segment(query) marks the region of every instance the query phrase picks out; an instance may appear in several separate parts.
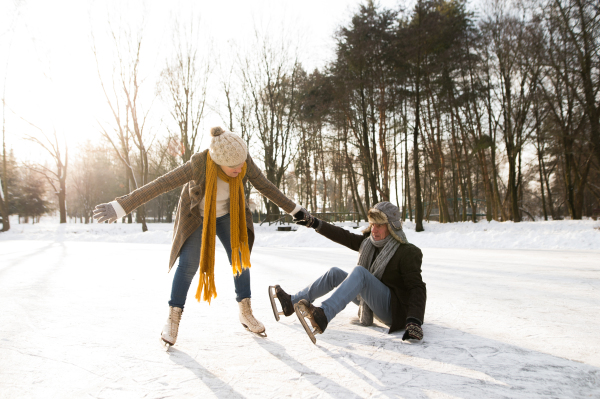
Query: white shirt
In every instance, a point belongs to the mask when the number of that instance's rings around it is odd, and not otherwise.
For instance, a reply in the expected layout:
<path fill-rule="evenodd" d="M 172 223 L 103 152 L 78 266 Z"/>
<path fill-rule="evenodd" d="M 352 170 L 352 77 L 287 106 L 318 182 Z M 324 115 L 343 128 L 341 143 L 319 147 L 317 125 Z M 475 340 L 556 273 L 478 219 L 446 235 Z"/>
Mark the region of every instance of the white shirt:
<path fill-rule="evenodd" d="M 230 191 L 229 184 L 217 176 L 216 187 L 217 185 L 216 208 L 216 217 L 223 216 L 230 212 Z M 204 212 L 205 204 L 206 193 L 205 196 L 200 203 L 199 207 L 200 212 L 203 216 Z"/>

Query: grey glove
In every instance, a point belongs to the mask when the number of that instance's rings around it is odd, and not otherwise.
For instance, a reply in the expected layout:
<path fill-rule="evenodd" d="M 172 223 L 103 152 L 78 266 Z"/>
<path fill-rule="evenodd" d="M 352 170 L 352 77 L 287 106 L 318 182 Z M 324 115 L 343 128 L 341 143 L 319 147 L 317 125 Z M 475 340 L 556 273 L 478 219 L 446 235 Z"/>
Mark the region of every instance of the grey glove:
<path fill-rule="evenodd" d="M 101 222 L 107 221 L 111 224 L 117 220 L 117 215 L 115 210 L 110 203 L 103 203 L 105 204 L 100 204 L 96 206 L 93 212 L 93 217 L 98 220 L 98 223 L 103 223 Z"/>

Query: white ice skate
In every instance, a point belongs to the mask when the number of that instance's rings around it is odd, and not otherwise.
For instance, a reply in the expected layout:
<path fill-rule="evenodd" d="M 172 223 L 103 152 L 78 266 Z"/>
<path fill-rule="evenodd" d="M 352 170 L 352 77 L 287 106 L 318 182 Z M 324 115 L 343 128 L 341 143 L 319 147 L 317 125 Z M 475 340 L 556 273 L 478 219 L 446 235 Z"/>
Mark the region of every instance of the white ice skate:
<path fill-rule="evenodd" d="M 172 345 L 174 345 L 177 339 L 178 333 L 178 329 L 182 314 L 183 310 L 182 308 L 169 306 L 169 315 L 166 323 L 161 333 L 161 342 L 167 351 Z"/>
<path fill-rule="evenodd" d="M 239 319 L 241 323 L 247 330 L 252 332 L 262 337 L 266 337 L 265 328 L 263 324 L 259 321 L 254 318 L 252 311 L 250 298 L 246 298 L 239 302 Z"/>

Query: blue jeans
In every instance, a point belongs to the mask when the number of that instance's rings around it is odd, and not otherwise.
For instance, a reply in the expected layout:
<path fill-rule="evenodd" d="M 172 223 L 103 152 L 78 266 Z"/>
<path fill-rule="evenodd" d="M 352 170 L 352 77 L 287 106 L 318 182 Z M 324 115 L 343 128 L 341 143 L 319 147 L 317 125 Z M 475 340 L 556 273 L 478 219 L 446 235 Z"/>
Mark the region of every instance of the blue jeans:
<path fill-rule="evenodd" d="M 192 281 L 199 268 L 200 254 L 203 226 L 199 226 L 187 239 L 181 249 L 180 253 L 179 262 L 173 280 L 170 300 L 169 305 L 175 307 L 184 308 L 188 291 Z M 231 266 L 231 261 L 230 222 L 230 215 L 228 214 L 216 218 L 216 234 L 226 251 Z M 251 297 L 250 280 L 250 269 L 244 269 L 242 273 L 234 276 L 234 281 L 236 296 L 238 302 Z"/>
<path fill-rule="evenodd" d="M 320 304 L 329 322 L 351 302 L 358 304 L 357 295 L 359 294 L 378 318 L 388 326 L 392 324 L 391 299 L 391 293 L 389 288 L 362 266 L 356 266 L 349 274 L 336 266 L 332 268 L 307 287 L 292 296 L 292 302 L 296 303 L 302 299 L 306 299 L 311 303 L 317 298 L 322 296 L 337 288 L 333 294 Z"/>

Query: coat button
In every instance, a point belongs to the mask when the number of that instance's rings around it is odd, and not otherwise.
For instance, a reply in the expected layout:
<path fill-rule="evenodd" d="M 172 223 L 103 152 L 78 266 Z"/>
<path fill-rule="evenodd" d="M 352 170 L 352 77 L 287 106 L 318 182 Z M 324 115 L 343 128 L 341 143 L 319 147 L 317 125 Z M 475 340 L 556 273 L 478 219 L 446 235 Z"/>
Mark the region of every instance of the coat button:
<path fill-rule="evenodd" d="M 193 215 L 190 213 L 189 212 L 188 217 L 191 217 Z"/>
<path fill-rule="evenodd" d="M 196 190 L 195 195 L 199 195 L 199 191 L 197 191 Z"/>

